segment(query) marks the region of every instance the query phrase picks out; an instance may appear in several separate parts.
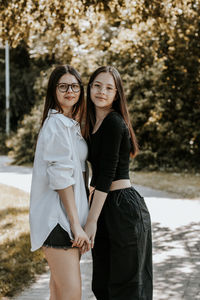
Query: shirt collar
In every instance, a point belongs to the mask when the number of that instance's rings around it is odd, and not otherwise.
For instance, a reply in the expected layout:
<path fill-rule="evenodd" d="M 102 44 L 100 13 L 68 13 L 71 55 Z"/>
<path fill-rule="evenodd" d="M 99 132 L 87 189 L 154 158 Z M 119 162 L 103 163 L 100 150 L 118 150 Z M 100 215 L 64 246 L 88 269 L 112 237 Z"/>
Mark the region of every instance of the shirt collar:
<path fill-rule="evenodd" d="M 51 114 L 52 115 L 54 115 L 55 116 L 61 120 L 65 126 L 70 127 L 79 125 L 79 123 L 75 120 L 66 116 L 64 116 L 61 112 L 60 114 L 57 110 L 53 109 L 49 109 L 48 116 L 49 118 Z"/>

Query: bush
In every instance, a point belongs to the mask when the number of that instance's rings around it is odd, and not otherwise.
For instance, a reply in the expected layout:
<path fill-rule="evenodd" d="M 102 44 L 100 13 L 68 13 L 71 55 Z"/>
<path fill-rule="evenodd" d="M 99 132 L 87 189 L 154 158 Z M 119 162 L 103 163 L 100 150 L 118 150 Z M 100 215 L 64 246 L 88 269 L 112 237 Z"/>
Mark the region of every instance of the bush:
<path fill-rule="evenodd" d="M 0 131 L 0 154 L 2 155 L 6 155 L 8 153 L 9 149 L 6 144 L 6 141 L 7 137 L 6 133 L 1 130 Z"/>
<path fill-rule="evenodd" d="M 49 68 L 49 70 L 40 72 L 40 75 L 35 82 L 34 89 L 35 93 L 36 103 L 32 109 L 29 115 L 25 115 L 22 121 L 19 123 L 17 133 L 6 142 L 7 146 L 12 150 L 8 153 L 14 158 L 13 163 L 19 165 L 32 163 L 34 159 L 35 148 L 38 134 L 40 128 L 43 110 L 43 100 L 45 96 L 46 92 L 46 88 L 49 75 L 53 68 Z"/>
<path fill-rule="evenodd" d="M 29 57 L 28 48 L 23 42 L 22 44 L 15 48 L 10 48 L 10 127 L 12 131 L 16 131 L 18 122 L 22 120 L 25 114 L 29 114 L 36 101 L 36 97 L 34 89 L 34 85 L 36 80 L 40 73 L 40 66 L 37 66 L 35 61 Z M 0 120 L 2 120 L 0 127 L 3 131 L 5 128 L 5 121 L 6 117 L 5 102 L 5 88 L 3 88 L 5 85 L 5 53 L 4 49 L 0 49 L 0 66 L 1 70 L 0 75 L 0 84 L 2 87 L 0 90 Z"/>
<path fill-rule="evenodd" d="M 34 159 L 35 148 L 38 134 L 39 132 L 41 121 L 43 107 L 42 109 L 42 104 L 41 104 L 34 107 L 31 112 L 30 115 L 26 115 L 22 121 L 21 120 L 19 128 L 18 130 L 15 136 L 14 136 L 9 140 L 7 142 L 7 146 L 12 149 L 11 150 L 8 155 L 11 155 L 13 159 L 13 163 L 19 165 L 32 163 Z"/>
<path fill-rule="evenodd" d="M 132 170 L 136 170 L 147 169 L 151 171 L 156 170 L 158 169 L 157 162 L 157 153 L 153 153 L 152 151 L 148 150 L 144 151 L 142 151 L 136 156 L 135 160 L 131 162 L 131 168 Z"/>

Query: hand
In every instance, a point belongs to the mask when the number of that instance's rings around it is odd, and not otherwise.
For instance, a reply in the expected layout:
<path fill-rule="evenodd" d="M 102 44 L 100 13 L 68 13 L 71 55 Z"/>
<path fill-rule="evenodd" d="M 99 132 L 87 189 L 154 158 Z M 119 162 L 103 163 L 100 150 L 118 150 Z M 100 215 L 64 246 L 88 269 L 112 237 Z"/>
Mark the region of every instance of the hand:
<path fill-rule="evenodd" d="M 96 233 L 97 227 L 97 222 L 95 221 L 87 221 L 87 222 L 84 228 L 85 232 L 87 235 L 91 243 L 91 248 L 95 247 L 94 246 L 94 241 Z"/>
<path fill-rule="evenodd" d="M 91 247 L 88 247 L 88 246 L 85 242 L 82 247 L 80 249 L 80 253 L 81 255 L 85 253 L 90 250 Z M 91 245 L 91 244 L 90 243 L 90 245 Z"/>
<path fill-rule="evenodd" d="M 86 244 L 86 249 L 90 250 L 90 242 L 88 237 L 79 223 L 74 223 L 72 224 L 71 225 L 71 229 L 73 233 L 74 237 L 74 240 L 72 242 L 72 247 L 77 247 L 82 248 L 83 245 Z"/>

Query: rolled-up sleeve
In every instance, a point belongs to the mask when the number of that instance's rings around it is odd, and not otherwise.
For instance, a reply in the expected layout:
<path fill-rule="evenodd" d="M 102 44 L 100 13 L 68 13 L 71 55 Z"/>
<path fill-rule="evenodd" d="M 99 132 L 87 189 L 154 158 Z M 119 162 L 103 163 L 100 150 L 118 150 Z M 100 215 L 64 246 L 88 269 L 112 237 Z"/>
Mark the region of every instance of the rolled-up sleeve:
<path fill-rule="evenodd" d="M 74 176 L 74 171 L 75 167 L 73 159 L 72 147 L 70 139 L 70 127 L 65 127 L 60 120 L 56 119 L 48 120 L 43 132 L 44 142 L 43 158 L 47 163 L 47 173 L 48 181 L 50 188 L 54 190 L 58 190 L 66 188 L 74 184 L 75 183 Z"/>

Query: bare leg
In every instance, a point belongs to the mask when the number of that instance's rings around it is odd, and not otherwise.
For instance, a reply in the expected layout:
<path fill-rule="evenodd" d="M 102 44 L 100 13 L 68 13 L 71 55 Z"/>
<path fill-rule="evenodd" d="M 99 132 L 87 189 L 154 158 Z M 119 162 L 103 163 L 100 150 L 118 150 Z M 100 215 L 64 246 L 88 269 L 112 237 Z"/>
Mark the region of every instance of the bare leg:
<path fill-rule="evenodd" d="M 50 300 L 81 300 L 81 278 L 80 269 L 79 254 L 79 250 L 75 248 L 66 250 L 53 248 L 43 247 L 44 252 L 51 271 L 52 281 L 50 283 L 51 289 L 50 287 L 51 295 Z M 52 298 L 55 297 L 57 298 Z"/>
<path fill-rule="evenodd" d="M 57 300 L 58 298 L 56 295 L 56 287 L 55 282 L 51 273 L 50 278 L 50 285 L 49 283 L 50 291 L 50 300 Z"/>

